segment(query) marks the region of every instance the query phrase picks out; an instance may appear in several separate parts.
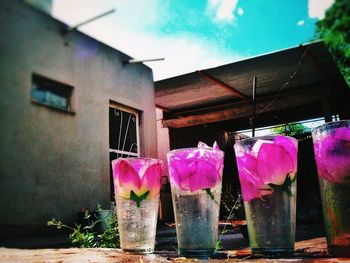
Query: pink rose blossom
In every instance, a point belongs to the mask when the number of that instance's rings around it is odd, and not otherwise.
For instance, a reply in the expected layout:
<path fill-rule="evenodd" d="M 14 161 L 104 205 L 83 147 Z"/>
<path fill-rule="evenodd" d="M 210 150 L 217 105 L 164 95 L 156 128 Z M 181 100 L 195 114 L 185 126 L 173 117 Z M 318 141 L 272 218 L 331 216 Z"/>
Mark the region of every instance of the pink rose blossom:
<path fill-rule="evenodd" d="M 125 198 L 130 199 L 131 195 L 131 190 L 138 196 L 142 196 L 148 191 L 147 198 L 154 198 L 159 196 L 160 188 L 160 178 L 162 170 L 161 161 L 156 159 L 140 158 L 132 158 L 128 159 L 118 159 L 112 162 L 113 168 L 115 193 Z"/>
<path fill-rule="evenodd" d="M 236 157 L 243 198 L 245 201 L 249 201 L 255 198 L 261 197 L 264 195 L 271 194 L 273 190 L 271 186 L 280 186 L 286 183 L 288 184 L 294 181 L 297 169 L 297 141 L 292 138 L 278 135 L 273 137 L 273 140 L 257 140 L 251 148 L 251 150 L 239 143 L 234 146 L 236 154 Z M 288 176 L 290 181 L 286 182 Z"/>
<path fill-rule="evenodd" d="M 191 148 L 175 150 L 168 153 L 169 173 L 171 181 L 177 185 L 180 189 L 193 192 L 202 189 L 214 188 L 221 178 L 223 166 L 223 152 L 218 147 L 215 142 L 212 148 L 199 141 L 198 148 Z"/>
<path fill-rule="evenodd" d="M 344 181 L 345 177 L 350 176 L 350 128 L 344 127 L 336 129 L 333 133 L 324 135 L 318 140 L 314 142 L 314 146 L 315 158 L 317 165 L 318 172 L 319 176 L 330 182 L 335 183 L 341 183 Z"/>

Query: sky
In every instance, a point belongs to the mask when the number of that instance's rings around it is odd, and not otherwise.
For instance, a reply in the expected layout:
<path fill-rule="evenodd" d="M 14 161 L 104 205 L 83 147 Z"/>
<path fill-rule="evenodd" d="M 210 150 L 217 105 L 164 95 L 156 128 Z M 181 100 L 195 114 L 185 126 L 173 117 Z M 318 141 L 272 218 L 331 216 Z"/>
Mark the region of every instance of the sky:
<path fill-rule="evenodd" d="M 152 68 L 155 81 L 203 69 L 214 67 L 271 52 L 296 46 L 314 40 L 315 23 L 324 17 L 325 12 L 335 0 L 136 0 L 53 0 L 52 15 L 70 26 L 74 26 L 79 23 L 111 9 L 115 8 L 115 12 L 98 20 L 80 27 L 79 30 L 107 44 L 136 59 L 146 59 L 165 58 L 162 61 L 144 63 Z"/>

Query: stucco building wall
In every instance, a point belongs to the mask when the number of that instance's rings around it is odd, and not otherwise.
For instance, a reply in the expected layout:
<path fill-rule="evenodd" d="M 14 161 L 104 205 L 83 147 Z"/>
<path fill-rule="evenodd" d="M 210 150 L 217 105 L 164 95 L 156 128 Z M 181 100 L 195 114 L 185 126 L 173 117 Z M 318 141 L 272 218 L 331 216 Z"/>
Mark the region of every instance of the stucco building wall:
<path fill-rule="evenodd" d="M 152 70 L 141 64 L 122 64 L 130 57 L 77 31 L 62 34 L 65 25 L 20 1 L 0 1 L 0 135 L 1 139 L 0 146 L 0 226 L 31 226 L 42 225 L 53 217 L 69 222 L 73 222 L 80 208 L 95 208 L 97 203 L 108 208 L 110 200 L 109 142 L 109 106 L 112 101 L 141 111 L 141 156 L 157 157 L 156 121 Z M 72 101 L 73 114 L 51 109 L 31 102 L 31 89 L 33 73 L 73 86 Z"/>

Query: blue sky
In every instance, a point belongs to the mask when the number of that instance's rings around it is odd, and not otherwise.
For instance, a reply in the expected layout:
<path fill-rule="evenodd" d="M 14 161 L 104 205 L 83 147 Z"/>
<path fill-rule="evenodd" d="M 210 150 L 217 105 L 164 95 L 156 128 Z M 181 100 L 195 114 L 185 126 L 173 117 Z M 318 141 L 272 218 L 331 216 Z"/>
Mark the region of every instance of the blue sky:
<path fill-rule="evenodd" d="M 53 16 L 71 26 L 112 8 L 116 9 L 115 13 L 79 28 L 83 32 L 137 59 L 165 58 L 164 61 L 146 63 L 153 69 L 155 80 L 166 78 L 198 70 L 225 64 L 266 53 L 295 46 L 313 39 L 316 22 L 324 17 L 325 11 L 335 0 L 137 0 L 53 0 Z"/>

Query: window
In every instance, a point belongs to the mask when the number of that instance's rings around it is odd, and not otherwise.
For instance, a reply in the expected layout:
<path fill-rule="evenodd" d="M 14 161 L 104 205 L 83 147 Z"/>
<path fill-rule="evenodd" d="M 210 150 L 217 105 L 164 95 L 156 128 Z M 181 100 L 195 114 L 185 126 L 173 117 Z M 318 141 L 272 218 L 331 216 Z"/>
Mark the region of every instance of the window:
<path fill-rule="evenodd" d="M 31 96 L 32 102 L 62 110 L 67 111 L 71 111 L 71 107 L 70 100 L 72 93 L 73 87 L 38 75 L 33 73 L 32 78 L 32 85 Z"/>
<path fill-rule="evenodd" d="M 117 158 L 138 157 L 140 156 L 139 127 L 139 112 L 133 109 L 120 106 L 111 105 L 109 108 L 109 141 L 110 147 L 109 151 L 110 155 L 110 162 Z M 114 200 L 114 195 L 113 178 L 112 169 L 110 169 L 111 183 L 111 200 Z"/>

